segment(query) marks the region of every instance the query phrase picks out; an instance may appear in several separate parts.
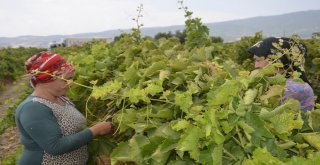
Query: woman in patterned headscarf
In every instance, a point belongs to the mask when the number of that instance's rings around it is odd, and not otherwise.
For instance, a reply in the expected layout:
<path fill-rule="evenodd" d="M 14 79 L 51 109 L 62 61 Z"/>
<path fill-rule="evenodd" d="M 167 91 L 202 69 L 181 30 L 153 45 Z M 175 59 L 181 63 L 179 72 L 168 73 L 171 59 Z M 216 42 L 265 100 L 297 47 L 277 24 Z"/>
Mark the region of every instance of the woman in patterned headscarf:
<path fill-rule="evenodd" d="M 24 147 L 23 153 L 18 165 L 62 164 L 65 165 L 82 165 L 86 164 L 88 158 L 87 143 L 92 140 L 94 136 L 109 134 L 112 132 L 112 124 L 109 122 L 100 122 L 90 128 L 82 129 L 86 124 L 85 118 L 74 106 L 74 105 L 65 95 L 69 87 L 68 81 L 72 78 L 74 70 L 72 65 L 65 60 L 60 55 L 47 52 L 40 52 L 27 60 L 25 64 L 27 73 L 31 75 L 30 83 L 34 90 L 32 94 L 25 99 L 18 107 L 16 111 L 16 123 L 20 133 L 20 140 Z"/>
<path fill-rule="evenodd" d="M 291 97 L 299 100 L 301 106 L 301 110 L 304 111 L 312 110 L 314 107 L 314 93 L 309 81 L 308 80 L 304 71 L 305 58 L 307 55 L 307 49 L 305 45 L 290 38 L 281 37 L 281 38 L 274 37 L 270 37 L 258 42 L 254 45 L 247 51 L 254 56 L 255 64 L 255 69 L 260 69 L 266 66 L 271 63 L 280 63 L 283 65 L 278 69 L 283 73 L 284 73 L 287 79 L 285 87 L 285 94 L 281 99 L 281 103 L 286 99 Z M 303 83 L 296 82 L 292 80 L 292 75 L 295 71 L 300 73 L 300 78 L 305 82 Z"/>

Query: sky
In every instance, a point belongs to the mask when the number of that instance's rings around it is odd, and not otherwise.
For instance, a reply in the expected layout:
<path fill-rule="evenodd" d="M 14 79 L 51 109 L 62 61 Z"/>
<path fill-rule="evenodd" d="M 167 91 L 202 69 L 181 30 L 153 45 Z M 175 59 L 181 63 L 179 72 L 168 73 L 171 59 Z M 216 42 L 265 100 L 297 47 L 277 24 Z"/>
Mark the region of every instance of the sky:
<path fill-rule="evenodd" d="M 183 25 L 185 20 L 183 11 L 178 9 L 180 6 L 177 0 L 0 0 L 0 37 L 13 37 L 25 35 L 34 35 L 38 36 L 55 35 L 63 35 L 92 32 L 99 32 L 109 30 L 114 30 L 129 29 L 135 27 L 135 23 L 132 19 L 138 16 L 137 8 L 141 4 L 143 5 L 142 18 L 138 20 L 145 25 L 144 27 Z M 276 15 L 299 11 L 316 10 L 320 10 L 320 0 L 184 0 L 184 4 L 194 13 L 193 16 L 201 18 L 203 23 L 216 22 L 261 16 Z"/>

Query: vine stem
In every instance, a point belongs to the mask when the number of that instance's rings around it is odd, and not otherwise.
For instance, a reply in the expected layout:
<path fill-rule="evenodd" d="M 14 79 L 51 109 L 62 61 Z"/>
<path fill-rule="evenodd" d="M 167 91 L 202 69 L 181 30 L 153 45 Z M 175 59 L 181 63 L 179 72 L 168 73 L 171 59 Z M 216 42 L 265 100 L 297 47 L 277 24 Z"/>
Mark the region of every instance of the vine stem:
<path fill-rule="evenodd" d="M 86 99 L 86 103 L 85 108 L 86 106 L 85 113 L 86 119 L 88 119 L 88 111 L 91 115 L 91 113 L 88 107 L 88 103 L 91 97 L 91 96 L 90 94 L 87 100 Z"/>
<path fill-rule="evenodd" d="M 238 137 L 239 137 L 240 143 L 242 148 L 244 148 L 244 143 L 243 145 L 244 141 L 242 137 L 242 134 L 241 134 L 237 125 L 236 124 L 236 129 Z"/>
<path fill-rule="evenodd" d="M 240 141 L 237 142 L 239 142 L 241 147 L 244 149 L 245 149 L 244 144 L 244 138 L 243 140 L 242 135 L 239 129 L 238 125 L 236 125 L 236 131 Z M 246 154 L 249 159 L 250 159 L 250 155 L 248 154 Z"/>
<path fill-rule="evenodd" d="M 115 135 L 119 130 L 122 123 L 123 116 L 124 112 L 125 104 L 125 98 L 124 98 L 122 107 L 121 111 L 121 115 L 118 127 L 117 128 L 113 135 Z"/>
<path fill-rule="evenodd" d="M 232 154 L 225 149 L 223 147 L 223 152 L 234 160 L 237 160 L 237 158 Z"/>
<path fill-rule="evenodd" d="M 147 117 L 147 126 L 148 128 L 149 118 L 149 103 L 147 106 L 147 115 L 146 113 Z"/>
<path fill-rule="evenodd" d="M 76 82 L 71 80 L 68 80 L 60 76 L 57 76 L 46 72 L 40 71 L 36 71 L 36 72 L 32 74 L 36 75 L 34 74 L 39 74 L 40 73 L 49 75 L 55 78 L 57 78 L 65 81 L 69 84 L 73 83 L 74 84 L 87 88 L 93 90 L 93 87 L 92 87 L 82 84 Z"/>
<path fill-rule="evenodd" d="M 150 98 L 150 100 L 155 101 L 167 103 L 175 105 L 175 103 L 165 100 L 155 99 Z"/>

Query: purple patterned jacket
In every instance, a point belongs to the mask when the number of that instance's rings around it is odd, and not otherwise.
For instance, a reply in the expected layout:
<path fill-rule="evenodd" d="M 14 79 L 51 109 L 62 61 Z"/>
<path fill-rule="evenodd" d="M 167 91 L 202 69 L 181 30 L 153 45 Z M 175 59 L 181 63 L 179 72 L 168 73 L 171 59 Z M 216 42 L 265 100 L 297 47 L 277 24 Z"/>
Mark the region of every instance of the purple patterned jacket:
<path fill-rule="evenodd" d="M 289 97 L 296 99 L 300 102 L 301 107 L 301 111 L 305 112 L 309 110 L 313 110 L 314 106 L 314 94 L 313 90 L 309 84 L 307 83 L 303 83 L 296 82 L 291 79 L 288 79 L 286 82 L 285 89 L 285 93 L 283 97 L 281 98 L 280 103 L 281 103 L 288 98 L 291 98 Z"/>

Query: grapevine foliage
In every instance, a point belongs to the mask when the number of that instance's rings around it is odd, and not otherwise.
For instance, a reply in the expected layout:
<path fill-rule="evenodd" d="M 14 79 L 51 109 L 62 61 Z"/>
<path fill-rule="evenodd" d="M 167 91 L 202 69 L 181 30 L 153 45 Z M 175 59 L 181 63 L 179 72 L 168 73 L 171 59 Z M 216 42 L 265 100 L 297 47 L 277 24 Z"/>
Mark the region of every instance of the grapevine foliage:
<path fill-rule="evenodd" d="M 80 53 L 75 56 L 69 56 L 77 71 L 75 82 L 93 86 L 92 90 L 76 86 L 68 94 L 87 111 L 88 119 L 92 121 L 105 119 L 111 117 L 116 127 L 116 132 L 113 138 L 104 143 L 106 148 L 112 148 L 111 159 L 112 163 L 121 162 L 133 162 L 137 164 L 236 164 L 241 163 L 250 164 L 259 162 L 291 164 L 306 159 L 311 162 L 319 159 L 318 149 L 319 129 L 319 110 L 301 114 L 299 103 L 291 98 L 279 106 L 278 100 L 282 96 L 286 79 L 282 76 L 277 74 L 272 66 L 258 72 L 250 72 L 243 70 L 235 63 L 231 61 L 222 61 L 212 55 L 215 49 L 214 45 L 203 47 L 195 48 L 190 51 L 176 39 L 161 39 L 156 41 L 149 39 L 142 39 L 140 43 L 136 43 L 130 35 L 125 35 L 116 42 L 107 44 L 103 43 L 93 44 L 89 53 Z M 95 156 L 105 152 L 107 151 L 101 149 L 92 151 Z M 273 73 L 275 76 L 267 76 Z"/>
<path fill-rule="evenodd" d="M 301 113 L 299 102 L 293 99 L 288 99 L 279 106 L 279 100 L 283 94 L 286 78 L 276 72 L 275 66 L 271 65 L 264 69 L 252 72 L 245 70 L 246 59 L 237 58 L 237 49 L 242 55 L 247 47 L 257 39 L 261 37 L 259 32 L 253 39 L 245 38 L 239 42 L 225 44 L 219 43 L 211 43 L 208 39 L 208 33 L 207 29 L 200 20 L 191 18 L 192 13 L 182 6 L 186 14 L 186 30 L 187 36 L 185 44 L 181 44 L 178 38 L 173 38 L 154 40 L 150 38 L 136 38 L 136 30 L 131 34 L 123 34 L 115 41 L 111 43 L 94 43 L 85 51 L 80 51 L 68 56 L 77 70 L 74 82 L 91 87 L 74 86 L 68 95 L 76 102 L 78 107 L 83 110 L 90 122 L 112 118 L 116 131 L 112 138 L 101 137 L 90 144 L 90 152 L 93 158 L 97 156 L 106 155 L 108 151 L 112 151 L 110 156 L 112 164 L 119 162 L 132 162 L 136 164 L 208 164 L 295 164 L 319 162 L 320 116 L 319 108 L 307 113 Z M 313 62 L 318 63 L 316 58 Z"/>

